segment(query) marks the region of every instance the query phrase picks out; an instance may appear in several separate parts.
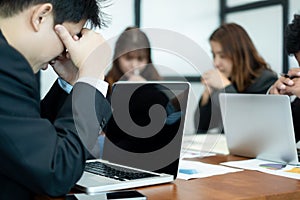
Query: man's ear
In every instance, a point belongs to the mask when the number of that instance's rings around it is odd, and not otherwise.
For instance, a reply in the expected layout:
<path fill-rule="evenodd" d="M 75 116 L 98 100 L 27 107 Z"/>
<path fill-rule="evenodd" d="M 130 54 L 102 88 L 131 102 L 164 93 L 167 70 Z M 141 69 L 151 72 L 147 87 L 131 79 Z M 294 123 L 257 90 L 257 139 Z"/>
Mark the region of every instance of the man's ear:
<path fill-rule="evenodd" d="M 33 10 L 33 12 L 31 16 L 31 22 L 32 26 L 35 31 L 39 31 L 40 27 L 41 24 L 45 21 L 47 17 L 52 17 L 52 12 L 53 8 L 52 4 L 48 3 L 43 4 L 39 5 Z"/>

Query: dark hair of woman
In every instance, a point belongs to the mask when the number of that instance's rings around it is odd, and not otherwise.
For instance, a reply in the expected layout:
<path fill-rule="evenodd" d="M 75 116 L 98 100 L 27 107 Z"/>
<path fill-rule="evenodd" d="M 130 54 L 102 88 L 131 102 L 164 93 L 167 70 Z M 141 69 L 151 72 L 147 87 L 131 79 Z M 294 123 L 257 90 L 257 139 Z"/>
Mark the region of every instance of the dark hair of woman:
<path fill-rule="evenodd" d="M 109 94 L 111 91 L 111 87 L 113 83 L 119 80 L 126 80 L 126 76 L 124 76 L 124 72 L 121 71 L 120 65 L 119 58 L 124 55 L 130 55 L 137 54 L 141 57 L 147 58 L 147 64 L 145 68 L 141 71 L 140 75 L 147 80 L 162 80 L 159 74 L 155 68 L 152 63 L 151 54 L 151 49 L 149 40 L 145 33 L 138 28 L 134 27 L 128 27 L 122 32 L 117 41 L 115 47 L 113 58 L 113 64 L 105 79 L 109 84 Z"/>
<path fill-rule="evenodd" d="M 233 66 L 231 76 L 229 77 L 232 83 L 236 86 L 238 91 L 241 92 L 245 90 L 252 82 L 256 78 L 257 78 L 264 69 L 269 69 L 268 65 L 262 57 L 260 56 L 253 43 L 246 31 L 241 26 L 234 23 L 227 23 L 229 24 L 224 24 L 214 31 L 208 40 L 218 42 L 222 47 L 224 55 L 228 58 L 233 61 Z"/>

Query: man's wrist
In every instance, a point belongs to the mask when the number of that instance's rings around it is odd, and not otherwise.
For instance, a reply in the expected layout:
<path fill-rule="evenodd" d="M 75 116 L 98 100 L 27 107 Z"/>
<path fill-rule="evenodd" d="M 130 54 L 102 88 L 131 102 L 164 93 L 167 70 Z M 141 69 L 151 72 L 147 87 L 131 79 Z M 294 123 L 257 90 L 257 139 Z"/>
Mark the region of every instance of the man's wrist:
<path fill-rule="evenodd" d="M 70 94 L 72 89 L 73 89 L 73 86 L 67 82 L 63 79 L 59 77 L 58 79 L 58 83 L 61 88 L 66 92 L 69 94 Z"/>
<path fill-rule="evenodd" d="M 110 85 L 106 82 L 100 79 L 92 77 L 83 77 L 79 78 L 76 82 L 81 82 L 86 83 L 94 87 L 100 92 L 102 93 L 105 98 L 107 94 L 108 85 Z"/>

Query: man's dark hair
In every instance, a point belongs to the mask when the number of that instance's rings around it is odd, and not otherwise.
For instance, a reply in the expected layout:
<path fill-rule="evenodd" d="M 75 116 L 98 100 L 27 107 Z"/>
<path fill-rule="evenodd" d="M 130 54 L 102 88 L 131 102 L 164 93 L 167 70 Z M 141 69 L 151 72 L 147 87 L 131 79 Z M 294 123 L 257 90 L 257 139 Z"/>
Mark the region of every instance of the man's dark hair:
<path fill-rule="evenodd" d="M 89 20 L 91 27 L 99 27 L 106 26 L 106 20 L 104 19 L 105 15 L 100 9 L 104 7 L 99 4 L 104 2 L 107 0 L 0 0 L 0 17 L 9 17 L 19 13 L 26 9 L 30 6 L 45 3 L 51 3 L 53 6 L 54 20 L 54 24 L 60 24 L 64 22 L 71 22 L 78 23 L 81 19 Z"/>
<path fill-rule="evenodd" d="M 296 14 L 295 13 L 292 23 L 288 24 L 288 25 L 285 30 L 285 37 L 286 47 L 285 47 L 287 52 L 289 55 L 294 54 L 300 51 L 300 15 Z"/>

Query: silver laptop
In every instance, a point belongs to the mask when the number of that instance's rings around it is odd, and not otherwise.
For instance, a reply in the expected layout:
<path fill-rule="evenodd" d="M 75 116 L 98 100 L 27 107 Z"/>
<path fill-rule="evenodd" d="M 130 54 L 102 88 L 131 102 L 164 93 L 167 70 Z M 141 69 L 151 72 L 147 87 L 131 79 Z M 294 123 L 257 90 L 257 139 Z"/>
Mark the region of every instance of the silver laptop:
<path fill-rule="evenodd" d="M 221 93 L 219 97 L 221 111 L 225 135 L 230 154 L 283 163 L 298 164 L 298 159 L 291 110 L 290 101 L 289 97 L 284 95 L 245 94 L 229 94 Z"/>
<path fill-rule="evenodd" d="M 190 84 L 186 82 L 120 82 L 114 83 L 112 95 L 110 99 L 113 114 L 107 125 L 102 159 L 93 160 L 87 161 L 85 170 L 81 178 L 77 183 L 75 187 L 87 193 L 94 193 L 106 191 L 132 188 L 170 182 L 176 179 L 177 174 L 184 128 L 188 96 L 190 88 Z"/>

